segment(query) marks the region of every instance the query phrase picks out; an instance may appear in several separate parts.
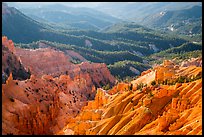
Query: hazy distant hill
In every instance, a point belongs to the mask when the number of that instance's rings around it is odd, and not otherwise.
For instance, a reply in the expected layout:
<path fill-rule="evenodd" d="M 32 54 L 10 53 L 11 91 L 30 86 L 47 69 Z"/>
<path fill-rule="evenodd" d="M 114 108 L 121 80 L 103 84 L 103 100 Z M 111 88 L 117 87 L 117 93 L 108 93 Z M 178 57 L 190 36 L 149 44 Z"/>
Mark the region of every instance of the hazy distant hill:
<path fill-rule="evenodd" d="M 197 2 L 106 2 L 108 3 L 103 3 L 99 5 L 96 8 L 96 9 L 110 14 L 117 17 L 122 18 L 123 18 L 138 22 L 140 21 L 147 16 L 151 14 L 153 14 L 166 10 L 177 10 L 186 9 L 192 7 L 196 5 L 201 5 L 201 3 Z"/>
<path fill-rule="evenodd" d="M 125 20 L 130 22 L 132 21 L 148 27 L 162 30 L 170 32 L 175 32 L 179 34 L 189 35 L 194 37 L 199 41 L 201 41 L 201 36 L 194 36 L 194 34 L 201 34 L 202 30 L 202 3 L 200 2 L 122 2 L 114 3 L 116 2 L 112 2 L 110 3 L 106 3 L 100 4 L 97 8 L 98 10 L 103 11 L 112 15 L 118 18 L 125 19 Z"/>
<path fill-rule="evenodd" d="M 121 23 L 108 27 L 101 32 L 89 31 L 68 31 L 70 30 L 60 31 L 56 30 L 53 26 L 47 26 L 43 23 L 39 23 L 26 16 L 14 8 L 7 7 L 8 11 L 12 9 L 16 11 L 15 13 L 3 14 L 3 27 L 2 25 L 3 32 L 2 34 L 7 36 L 17 43 L 29 43 L 34 41 L 43 40 L 54 41 L 66 44 L 70 44 L 102 51 L 117 51 L 126 50 L 133 53 L 138 51 L 145 55 L 147 55 L 170 47 L 170 45 L 174 46 L 178 46 L 186 41 L 175 37 L 170 37 L 167 35 L 161 34 L 155 31 L 133 23 Z M 91 42 L 91 46 L 87 46 L 85 43 L 86 40 L 88 40 Z"/>
<path fill-rule="evenodd" d="M 158 13 L 154 14 L 153 16 L 151 15 L 145 18 L 142 22 L 142 24 L 150 27 L 154 27 L 162 29 L 166 29 L 166 30 L 179 32 L 181 34 L 198 34 L 202 32 L 202 7 L 200 6 L 195 6 L 188 9 L 178 10 L 169 11 L 165 11 Z"/>
<path fill-rule="evenodd" d="M 52 5 L 46 5 L 38 7 L 28 8 L 19 8 L 19 10 L 28 16 L 37 19 L 36 17 L 38 17 L 38 21 L 42 21 L 39 19 L 41 18 L 44 20 L 55 23 L 60 23 L 60 24 L 75 28 L 86 29 L 97 30 L 103 28 L 112 24 L 121 20 L 109 15 L 93 9 L 89 8 L 77 7 L 78 8 L 73 7 L 69 7 L 59 4 L 54 4 Z"/>
<path fill-rule="evenodd" d="M 16 8 L 10 7 L 5 4 L 3 4 L 2 13 L 2 35 L 4 35 L 11 39 L 16 43 L 29 43 L 35 41 L 41 40 L 61 41 L 63 44 L 63 42 L 67 42 L 71 44 L 73 44 L 77 42 L 80 42 L 80 39 L 76 37 L 68 35 L 66 35 L 56 30 L 56 28 L 54 28 L 54 26 L 44 23 L 36 21 L 22 13 L 18 10 Z M 81 43 L 82 41 L 84 46 L 84 40 L 81 40 Z M 66 41 L 69 40 L 71 41 Z"/>

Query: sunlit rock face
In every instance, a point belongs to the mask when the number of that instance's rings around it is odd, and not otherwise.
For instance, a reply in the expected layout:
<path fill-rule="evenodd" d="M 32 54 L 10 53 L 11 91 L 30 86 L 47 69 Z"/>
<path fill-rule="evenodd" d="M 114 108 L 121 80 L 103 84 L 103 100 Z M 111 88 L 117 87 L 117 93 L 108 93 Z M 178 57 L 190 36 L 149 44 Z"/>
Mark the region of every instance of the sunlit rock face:
<path fill-rule="evenodd" d="M 49 127 L 53 124 L 51 123 L 56 116 L 59 110 L 60 103 L 59 101 L 59 97 L 57 93 L 56 87 L 54 84 L 35 77 L 32 75 L 30 79 L 23 81 L 13 80 L 12 75 L 11 74 L 6 82 L 7 83 L 2 85 L 2 134 L 51 134 L 51 131 L 49 131 Z"/>
<path fill-rule="evenodd" d="M 62 75 L 59 77 L 54 78 L 49 75 L 44 75 L 40 78 L 33 75 L 31 75 L 31 78 L 23 81 L 13 80 L 12 75 L 7 79 L 6 84 L 3 84 L 2 93 L 2 97 L 3 103 L 2 107 L 3 113 L 2 121 L 3 129 L 3 134 L 53 134 L 57 132 L 61 129 L 74 117 L 80 112 L 82 107 L 86 105 L 88 100 L 90 100 L 95 97 L 96 89 L 90 75 L 82 74 L 77 77 L 72 78 L 68 75 Z"/>
<path fill-rule="evenodd" d="M 81 112 L 74 118 L 61 130 L 54 134 L 67 135 L 71 134 L 80 135 L 133 135 L 131 134 L 140 135 L 202 135 L 202 77 L 190 82 L 180 83 L 178 82 L 172 85 L 162 85 L 164 84 L 148 85 L 138 90 L 130 87 L 131 84 L 125 83 L 120 83 L 116 86 L 106 92 L 106 90 L 98 89 L 94 100 L 88 102 L 87 106 L 84 106 Z M 190 69 L 179 66 L 174 72 L 174 77 L 184 76 L 196 75 L 201 74 L 202 70 L 200 67 L 190 66 Z M 168 67 L 175 68 L 173 64 L 167 61 L 160 67 Z M 141 77 L 146 75 L 150 76 L 154 69 L 153 70 L 144 72 Z"/>
<path fill-rule="evenodd" d="M 2 134 L 48 134 L 50 135 L 58 132 L 74 117 L 80 112 L 83 106 L 87 105 L 87 101 L 95 99 L 96 88 L 108 84 L 113 85 L 115 82 L 115 78 L 110 73 L 106 65 L 104 64 L 84 62 L 80 64 L 74 64 L 70 62 L 69 57 L 62 52 L 49 48 L 44 48 L 33 50 L 29 50 L 17 48 L 14 47 L 12 41 L 2 38 L 4 40 L 2 44 L 5 48 L 5 61 L 8 53 L 15 56 L 14 65 L 14 69 L 9 73 L 8 77 L 2 85 Z M 14 77 L 16 68 L 21 65 L 25 66 L 25 70 L 30 70 L 31 76 L 23 80 L 15 80 Z M 11 67 L 11 64 L 4 63 L 1 68 Z M 74 52 L 69 51 L 69 55 L 75 56 Z M 15 65 L 16 62 L 21 64 Z"/>
<path fill-rule="evenodd" d="M 15 49 L 14 44 L 12 40 L 7 40 L 9 39 L 5 36 L 3 36 L 2 39 L 2 45 L 3 45 L 9 49 L 11 51 L 9 52 L 15 53 Z"/>
<path fill-rule="evenodd" d="M 31 73 L 39 77 L 40 77 L 45 74 L 50 75 L 54 77 L 58 77 L 61 75 L 68 75 L 73 79 L 77 77 L 79 77 L 88 81 L 90 80 L 93 81 L 95 86 L 98 86 L 109 83 L 113 84 L 115 82 L 115 78 L 111 75 L 105 64 L 95 63 L 83 62 L 79 64 L 74 64 L 70 62 L 71 58 L 71 57 L 66 55 L 64 52 L 55 50 L 50 48 L 42 48 L 34 50 L 16 48 L 16 54 L 20 59 L 21 60 L 23 65 L 29 68 L 30 68 Z M 84 78 L 80 76 L 82 75 L 85 77 L 89 77 L 87 76 L 88 74 L 90 78 Z M 67 51 L 68 53 L 73 55 L 73 52 Z"/>
<path fill-rule="evenodd" d="M 59 77 L 59 79 L 63 78 L 69 79 L 69 81 L 74 81 L 69 83 L 69 90 L 74 90 L 72 91 L 78 90 L 84 93 L 85 93 L 88 98 L 93 99 L 95 95 L 95 92 L 93 95 L 92 91 L 93 87 L 101 87 L 104 85 L 108 84 L 112 85 L 115 83 L 115 79 L 110 73 L 105 63 L 95 63 L 83 62 L 79 64 L 74 64 L 70 62 L 71 58 L 70 52 L 73 56 L 73 52 L 68 51 L 70 56 L 68 56 L 64 52 L 56 50 L 49 48 L 42 48 L 34 50 L 30 50 L 26 49 L 16 48 L 16 53 L 22 62 L 26 67 L 30 68 L 31 73 L 38 77 L 40 77 L 44 75 L 45 74 L 50 75 L 53 77 Z"/>
<path fill-rule="evenodd" d="M 55 76 L 59 76 L 60 74 L 64 74 L 66 70 L 68 70 L 71 66 L 71 64 L 73 63 L 69 62 L 69 58 L 65 56 L 63 52 L 57 51 L 53 50 L 55 49 L 46 48 L 42 48 L 34 50 L 28 49 L 26 49 L 16 48 L 16 54 L 21 60 L 24 65 L 24 66 L 29 67 L 32 73 L 33 74 L 40 77 L 45 74 Z"/>
<path fill-rule="evenodd" d="M 189 77 L 193 77 L 200 76 L 202 72 L 202 67 L 199 66 L 202 66 L 202 60 L 199 58 L 191 58 L 193 59 L 188 59 L 192 61 L 193 62 L 189 64 L 188 67 L 184 67 L 183 63 L 180 64 L 182 65 L 175 65 L 172 61 L 168 60 L 164 60 L 162 64 L 160 65 L 158 65 L 151 69 L 145 71 L 141 73 L 141 76 L 140 76 L 135 80 L 131 82 L 133 84 L 133 88 L 136 89 L 137 85 L 141 83 L 145 84 L 150 85 L 152 81 L 160 82 L 163 81 L 167 80 L 172 81 L 176 79 L 181 76 Z M 196 63 L 197 65 L 197 66 L 195 65 Z"/>
<path fill-rule="evenodd" d="M 71 82 L 69 82 L 68 90 L 79 91 L 84 94 L 90 99 L 94 99 L 95 93 L 95 91 L 93 94 L 93 88 L 101 87 L 104 85 L 108 84 L 112 85 L 115 83 L 115 79 L 110 73 L 106 65 L 107 64 L 99 63 L 95 63 L 83 62 L 79 64 L 74 64 L 70 62 L 70 58 L 61 51 L 59 51 L 49 48 L 42 48 L 34 50 L 23 49 L 17 48 L 16 51 L 17 56 L 18 56 L 24 65 L 25 66 L 29 68 L 32 74 L 38 77 L 41 77 L 46 74 L 56 78 L 59 79 L 66 79 Z"/>

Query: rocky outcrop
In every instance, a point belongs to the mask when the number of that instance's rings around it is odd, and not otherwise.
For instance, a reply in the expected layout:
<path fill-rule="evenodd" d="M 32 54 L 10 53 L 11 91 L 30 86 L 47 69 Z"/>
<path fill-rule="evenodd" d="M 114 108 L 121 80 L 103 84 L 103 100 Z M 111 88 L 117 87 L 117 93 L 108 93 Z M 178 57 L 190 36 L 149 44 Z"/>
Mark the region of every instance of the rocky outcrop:
<path fill-rule="evenodd" d="M 94 100 L 93 101 L 89 101 L 87 105 L 83 107 L 81 113 L 75 118 L 71 118 L 73 119 L 69 121 L 68 125 L 67 125 L 61 130 L 62 131 L 55 133 L 60 135 L 63 134 L 69 135 L 70 133 L 73 134 L 85 134 L 88 129 L 96 125 L 96 122 L 101 119 L 101 117 L 103 110 L 99 109 L 101 108 L 106 104 L 109 102 L 109 96 L 106 92 L 105 90 L 101 89 L 97 89 L 97 92 Z M 70 132 L 67 132 L 68 131 Z"/>
<path fill-rule="evenodd" d="M 20 80 L 24 80 L 30 77 L 30 72 L 25 69 L 23 65 L 22 65 L 20 61 L 15 54 L 15 50 L 14 43 L 13 44 L 12 40 L 8 40 L 7 37 L 3 36 L 2 39 L 2 83 L 5 83 L 7 79 L 11 72 L 13 74 L 13 78 L 16 79 Z"/>
<path fill-rule="evenodd" d="M 12 73 L 6 82 L 6 84 L 2 84 L 2 134 L 52 134 L 52 131 L 49 129 L 51 125 L 55 125 L 56 123 L 54 120 L 58 113 L 60 104 L 59 99 L 56 88 L 57 88 L 53 83 L 44 81 L 33 76 L 29 79 L 24 81 L 13 80 Z"/>
<path fill-rule="evenodd" d="M 190 66 L 188 67 L 181 67 L 181 68 L 177 70 L 177 74 L 176 75 L 177 77 L 182 76 L 183 76 L 187 77 L 190 78 L 194 77 L 192 78 L 197 77 L 202 77 L 202 67 Z"/>
<path fill-rule="evenodd" d="M 155 80 L 158 81 L 165 81 L 167 79 L 174 79 L 175 77 L 175 72 L 174 63 L 172 61 L 168 60 L 164 60 L 162 65 L 154 67 L 155 73 L 156 73 L 155 76 Z"/>
<path fill-rule="evenodd" d="M 149 73 L 145 73 L 147 74 L 141 76 L 135 80 L 131 81 L 131 84 L 133 84 L 133 90 L 136 90 L 138 85 L 142 83 L 145 84 L 150 85 L 152 81 L 156 80 L 156 75 L 158 74 L 157 71 L 149 71 Z"/>
<path fill-rule="evenodd" d="M 5 84 L 2 84 L 2 98 L 3 102 L 2 109 L 2 134 L 53 134 L 58 132 L 80 112 L 83 106 L 87 105 L 87 101 L 95 99 L 96 89 L 97 87 L 101 87 L 108 84 L 113 85 L 115 82 L 115 78 L 110 73 L 106 65 L 104 64 L 84 62 L 77 64 L 71 63 L 68 56 L 63 52 L 47 47 L 34 50 L 28 50 L 13 47 L 15 52 L 11 52 L 12 48 L 8 45 L 12 42 L 7 42 L 7 46 L 5 52 L 6 56 L 8 53 L 19 57 L 15 57 L 14 64 L 8 64 L 7 66 L 11 67 L 13 65 L 17 62 L 26 66 L 26 69 L 30 70 L 32 75 L 24 81 L 14 80 L 15 73 L 11 73 Z M 82 123 L 82 127 L 87 125 L 86 123 Z M 2 68 L 6 68 L 5 65 L 2 65 Z M 86 119 L 86 113 L 83 118 Z M 97 113 L 95 118 L 99 117 Z M 67 130 L 65 131 L 71 133 L 71 131 Z"/>
<path fill-rule="evenodd" d="M 72 50 L 64 50 L 65 55 L 70 59 L 68 60 L 75 60 L 81 62 L 87 62 L 87 60 L 82 56 L 78 53 Z M 57 49 L 53 47 L 48 43 L 44 41 L 39 41 L 35 44 L 40 48 L 50 48 L 56 50 L 57 50 Z"/>
<path fill-rule="evenodd" d="M 88 102 L 88 105 L 84 107 L 77 117 L 75 118 L 69 123 L 59 132 L 55 134 L 64 134 L 87 135 L 133 135 L 131 134 L 140 135 L 202 135 L 202 78 L 186 83 L 178 83 L 171 85 L 148 85 L 140 90 L 136 90 L 129 88 L 124 88 L 129 85 L 125 83 L 120 83 L 118 87 L 116 86 L 111 89 L 107 92 L 101 89 L 98 89 L 95 99 L 92 101 Z M 169 66 L 168 61 L 164 65 Z M 191 72 L 191 69 L 186 70 Z M 172 66 L 175 65 L 171 63 Z"/>
<path fill-rule="evenodd" d="M 3 134 L 52 134 L 57 132 L 61 129 L 74 117 L 80 112 L 82 107 L 86 105 L 87 101 L 93 99 L 95 96 L 95 88 L 94 84 L 100 84 L 101 81 L 105 79 L 106 74 L 102 73 L 105 76 L 101 77 L 93 78 L 96 72 L 92 72 L 91 74 L 86 73 L 82 73 L 76 76 L 72 77 L 69 75 L 62 75 L 59 77 L 54 78 L 49 75 L 44 75 L 40 78 L 33 75 L 31 75 L 31 78 L 24 81 L 13 80 L 12 76 L 10 76 L 6 83 L 2 85 L 3 99 L 3 115 L 2 119 L 3 129 Z M 81 70 L 87 68 L 86 64 L 82 65 Z M 16 116 L 17 115 L 19 120 L 15 121 L 11 119 L 16 119 Z M 79 70 L 76 70 L 77 74 L 81 72 L 80 68 Z M 12 111 L 8 110 L 7 107 L 12 108 Z M 8 114 L 13 116 L 8 117 Z M 96 70 L 100 72 L 101 74 L 100 70 Z M 17 114 L 12 115 L 12 113 Z M 94 66 L 91 68 L 94 69 Z"/>
<path fill-rule="evenodd" d="M 112 95 L 116 93 L 121 93 L 130 89 L 131 88 L 131 84 L 122 82 L 120 83 L 119 83 L 111 89 L 107 91 L 108 93 Z"/>
<path fill-rule="evenodd" d="M 141 75 L 142 76 L 143 76 L 153 71 L 150 69 L 147 70 L 142 72 Z"/>
<path fill-rule="evenodd" d="M 173 62 L 169 60 L 164 60 L 162 64 L 161 65 L 157 65 L 152 69 L 150 69 L 141 73 L 141 76 L 140 76 L 135 80 L 131 82 L 133 85 L 133 89 L 137 89 L 137 86 L 140 84 L 145 84 L 150 85 L 152 81 L 155 81 L 157 83 L 161 83 L 165 81 L 173 82 L 174 81 L 180 77 L 194 78 L 195 77 L 201 77 L 202 73 L 202 67 L 197 67 L 195 62 L 198 61 L 199 63 L 197 64 L 202 64 L 202 60 L 200 63 L 200 58 L 196 58 L 198 59 L 191 59 L 194 61 L 193 65 L 191 65 L 187 67 L 183 67 L 183 65 L 175 65 L 174 62 Z"/>
<path fill-rule="evenodd" d="M 14 44 L 12 40 L 7 40 L 9 39 L 5 36 L 3 36 L 2 39 L 2 45 L 3 45 L 8 48 L 10 52 L 15 53 L 15 49 Z"/>
<path fill-rule="evenodd" d="M 28 49 L 26 49 L 16 48 L 16 54 L 20 59 L 23 65 L 30 69 L 31 73 L 35 75 L 40 77 L 45 74 L 54 76 L 55 77 L 65 73 L 66 70 L 69 70 L 72 64 L 72 63 L 69 62 L 69 58 L 65 56 L 63 52 L 52 50 L 54 49 L 46 48 L 42 48 L 34 50 Z"/>
<path fill-rule="evenodd" d="M 41 78 L 31 75 L 31 78 L 24 81 L 13 80 L 12 73 L 4 85 L 3 83 L 2 93 L 3 107 L 2 106 L 3 114 L 2 120 L 3 130 L 3 134 L 52 134 L 58 131 L 64 127 L 68 122 L 80 112 L 82 107 L 86 105 L 87 101 L 94 97 L 95 93 L 95 88 L 93 85 L 92 81 L 83 82 L 80 78 L 81 77 L 85 79 L 91 77 L 88 75 L 82 75 L 78 77 L 72 79 L 69 75 L 61 75 L 60 77 L 54 78 L 48 75 L 45 75 Z M 84 114 L 84 119 L 89 115 Z M 98 117 L 97 115 L 94 117 Z"/>
<path fill-rule="evenodd" d="M 195 65 L 197 67 L 202 67 L 202 58 L 190 58 L 192 59 L 188 59 L 187 61 L 183 61 L 181 64 L 181 67 L 186 67 Z"/>
<path fill-rule="evenodd" d="M 16 54 L 20 59 L 23 65 L 30 69 L 31 73 L 39 77 L 43 76 L 45 74 L 50 75 L 54 77 L 58 77 L 61 75 L 69 75 L 71 79 L 76 79 L 81 80 L 77 83 L 82 82 L 87 82 L 87 85 L 90 85 L 92 88 L 91 84 L 92 84 L 97 87 L 100 87 L 107 84 L 108 83 L 112 85 L 115 83 L 115 79 L 110 73 L 106 65 L 102 63 L 101 64 L 97 63 L 81 62 L 83 63 L 78 64 L 74 64 L 70 62 L 72 58 L 65 53 L 61 51 L 55 50 L 51 48 L 47 47 L 49 48 L 42 48 L 34 50 L 26 49 L 16 48 Z M 69 52 L 70 54 L 70 51 L 66 51 Z"/>

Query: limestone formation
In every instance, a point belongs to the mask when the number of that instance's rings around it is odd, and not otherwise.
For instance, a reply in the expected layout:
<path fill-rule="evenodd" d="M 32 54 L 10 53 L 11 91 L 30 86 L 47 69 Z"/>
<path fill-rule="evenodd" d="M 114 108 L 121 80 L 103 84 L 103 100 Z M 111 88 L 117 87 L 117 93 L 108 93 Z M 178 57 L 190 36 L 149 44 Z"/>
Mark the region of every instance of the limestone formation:
<path fill-rule="evenodd" d="M 14 42 L 13 44 L 12 40 L 8 40 L 7 37 L 3 36 L 2 39 L 2 83 L 5 83 L 6 81 L 11 72 L 13 74 L 13 78 L 16 79 L 20 80 L 24 80 L 30 77 L 30 73 L 25 68 L 22 64 L 18 57 L 15 55 L 16 49 L 15 51 Z"/>
<path fill-rule="evenodd" d="M 130 89 L 124 90 L 125 83 L 120 83 L 116 86 L 111 89 L 107 92 L 98 89 L 95 99 L 93 101 L 89 101 L 87 106 L 83 107 L 82 111 L 80 113 L 75 119 L 79 122 L 85 123 L 88 122 L 89 124 L 85 127 L 81 127 L 77 126 L 76 122 L 69 123 L 59 133 L 64 134 L 66 130 L 73 131 L 73 134 L 78 135 L 82 134 L 85 135 L 133 135 L 131 134 L 140 135 L 201 135 L 202 133 L 202 78 L 186 83 L 177 83 L 174 85 L 164 85 L 160 84 L 160 86 L 154 85 L 156 86 L 147 85 L 147 87 L 143 88 L 142 91 Z M 170 64 L 172 69 L 174 68 L 173 63 L 169 62 L 165 62 L 166 68 Z M 138 78 L 139 79 L 152 72 L 153 71 L 147 71 L 148 73 Z M 100 114 L 96 115 L 97 110 L 100 110 Z M 175 71 L 174 74 L 176 77 L 178 71 Z M 189 70 L 191 73 L 191 69 L 186 70 L 186 74 Z M 119 89 L 123 89 L 122 93 Z M 103 99 L 104 95 L 106 97 Z"/>
<path fill-rule="evenodd" d="M 97 87 L 100 87 L 109 83 L 112 85 L 115 83 L 115 79 L 110 73 L 106 65 L 104 64 L 95 63 L 83 62 L 79 64 L 74 64 L 70 62 L 71 58 L 64 53 L 65 52 L 55 50 L 51 48 L 43 48 L 34 50 L 30 50 L 26 49 L 16 48 L 16 55 L 20 58 L 23 65 L 30 68 L 32 74 L 36 75 L 36 76 L 40 77 L 46 74 L 54 77 L 58 77 L 61 75 L 69 75 L 70 78 L 78 80 L 79 81 L 74 84 L 79 84 L 86 83 L 86 85 L 93 85 Z"/>
<path fill-rule="evenodd" d="M 190 58 L 192 59 L 188 59 L 187 61 L 183 61 L 181 64 L 181 67 L 186 67 L 195 65 L 197 67 L 202 67 L 202 58 Z"/>
<path fill-rule="evenodd" d="M 2 68 L 10 67 L 14 65 L 7 77 L 5 84 L 2 84 L 2 134 L 53 134 L 57 133 L 67 125 L 81 110 L 87 103 L 87 101 L 95 98 L 96 88 L 108 84 L 113 85 L 115 82 L 115 78 L 110 73 L 106 65 L 104 64 L 84 62 L 80 64 L 72 64 L 69 60 L 69 56 L 62 52 L 51 48 L 46 48 L 31 50 L 16 48 L 13 51 L 12 44 L 4 36 L 2 46 L 6 49 L 3 58 L 5 57 L 5 63 L 2 64 Z M 26 69 L 30 69 L 32 75 L 28 78 L 20 81 L 13 78 L 18 67 L 22 67 L 24 65 Z M 90 120 L 99 120 L 102 113 L 99 109 L 91 113 L 87 112 L 82 115 L 82 120 L 88 120 L 87 116 L 91 116 Z M 99 100 L 95 102 L 95 107 L 97 108 L 107 102 L 107 98 L 105 95 L 104 91 L 97 90 L 99 96 L 96 96 Z M 6 59 L 8 53 L 10 55 L 19 56 L 12 59 L 15 63 L 6 64 Z M 88 129 L 89 123 L 87 122 L 82 122 L 79 126 L 79 128 L 86 126 Z M 67 130 L 62 133 L 73 134 L 72 130 Z M 79 131 L 80 134 L 85 133 L 84 129 L 83 131 Z M 3 45 L 6 43 L 7 47 Z M 75 54 L 72 51 L 71 54 Z"/>

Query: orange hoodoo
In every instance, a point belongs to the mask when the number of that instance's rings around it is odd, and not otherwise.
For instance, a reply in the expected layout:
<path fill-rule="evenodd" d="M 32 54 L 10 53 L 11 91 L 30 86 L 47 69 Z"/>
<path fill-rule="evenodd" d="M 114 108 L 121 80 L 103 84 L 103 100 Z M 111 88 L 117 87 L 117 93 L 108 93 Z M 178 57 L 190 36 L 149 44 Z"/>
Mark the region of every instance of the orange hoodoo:
<path fill-rule="evenodd" d="M 15 49 L 14 44 L 12 40 L 7 40 L 9 39 L 5 36 L 3 36 L 2 39 L 2 44 L 6 46 L 12 53 L 15 53 Z"/>

